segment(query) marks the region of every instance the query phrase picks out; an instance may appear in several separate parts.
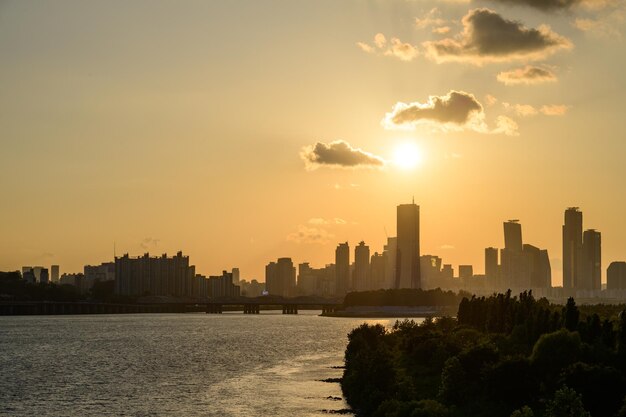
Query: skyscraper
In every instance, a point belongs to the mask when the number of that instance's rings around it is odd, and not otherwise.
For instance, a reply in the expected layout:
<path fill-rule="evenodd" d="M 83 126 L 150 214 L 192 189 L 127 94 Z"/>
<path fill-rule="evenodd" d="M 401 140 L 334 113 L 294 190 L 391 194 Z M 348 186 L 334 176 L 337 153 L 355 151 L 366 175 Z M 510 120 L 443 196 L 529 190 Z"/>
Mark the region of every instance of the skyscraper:
<path fill-rule="evenodd" d="M 361 241 L 358 246 L 355 247 L 355 278 L 354 282 L 353 287 L 356 291 L 362 291 L 369 290 L 369 273 L 370 251 L 369 246 L 365 245 L 364 241 Z"/>
<path fill-rule="evenodd" d="M 335 253 L 336 295 L 345 295 L 348 290 L 348 286 L 350 278 L 350 255 L 348 242 L 345 242 L 338 245 Z"/>
<path fill-rule="evenodd" d="M 493 247 L 488 247 L 490 248 L 485 248 L 485 275 L 492 285 L 494 284 L 498 274 L 498 249 Z"/>
<path fill-rule="evenodd" d="M 565 211 L 564 218 L 564 224 L 562 229 L 563 239 L 563 288 L 573 290 L 577 288 L 579 284 L 579 278 L 581 274 L 582 254 L 582 222 L 583 224 L 582 214 L 577 207 L 570 207 Z"/>
<path fill-rule="evenodd" d="M 585 231 L 583 235 L 582 258 L 582 273 L 579 282 L 578 289 L 597 291 L 601 290 L 601 233 L 593 229 L 590 229 Z"/>
<path fill-rule="evenodd" d="M 421 288 L 420 261 L 419 230 L 419 206 L 414 203 L 410 204 L 397 205 L 397 251 L 396 274 L 396 288 Z"/>
<path fill-rule="evenodd" d="M 52 282 L 54 283 L 58 283 L 59 281 L 60 276 L 59 271 L 60 270 L 59 265 L 51 265 L 51 275 L 50 277 Z"/>
<path fill-rule="evenodd" d="M 397 241 L 397 237 L 387 237 L 387 243 L 384 247 L 383 255 L 385 263 L 384 282 L 382 288 L 387 289 L 395 288 L 396 286 Z"/>
<path fill-rule="evenodd" d="M 504 223 L 504 228 L 505 248 L 510 251 L 517 252 L 521 252 L 523 248 L 522 240 L 522 236 L 521 225 L 517 220 L 510 220 Z"/>

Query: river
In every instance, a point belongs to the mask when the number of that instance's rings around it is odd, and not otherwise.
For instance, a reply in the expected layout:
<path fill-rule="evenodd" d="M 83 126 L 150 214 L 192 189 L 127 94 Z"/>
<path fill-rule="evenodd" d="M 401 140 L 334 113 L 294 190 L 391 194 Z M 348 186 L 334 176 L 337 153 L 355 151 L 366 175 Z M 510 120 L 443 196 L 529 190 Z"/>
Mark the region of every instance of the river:
<path fill-rule="evenodd" d="M 0 415 L 31 416 L 121 416 L 329 416 L 328 411 L 348 408 L 341 395 L 339 384 L 320 381 L 340 377 L 348 331 L 364 322 L 392 325 L 396 319 L 369 320 L 363 319 L 318 317 L 319 312 L 301 310 L 299 315 L 284 315 L 279 312 L 263 311 L 257 315 L 230 313 L 218 315 L 196 314 L 155 314 L 0 317 Z"/>

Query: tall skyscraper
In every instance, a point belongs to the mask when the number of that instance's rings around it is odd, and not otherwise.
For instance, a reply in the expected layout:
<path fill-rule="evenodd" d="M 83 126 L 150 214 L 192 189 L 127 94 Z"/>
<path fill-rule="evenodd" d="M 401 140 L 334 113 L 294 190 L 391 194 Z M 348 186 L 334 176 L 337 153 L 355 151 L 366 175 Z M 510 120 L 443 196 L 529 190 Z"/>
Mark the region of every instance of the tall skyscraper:
<path fill-rule="evenodd" d="M 601 290 L 601 235 L 598 231 L 591 229 L 585 231 L 583 235 L 582 258 L 582 271 L 581 278 L 579 281 L 578 289 L 597 291 Z"/>
<path fill-rule="evenodd" d="M 517 220 L 510 220 L 504 223 L 505 249 L 515 252 L 521 252 L 523 248 L 522 240 L 522 236 L 521 225 Z"/>
<path fill-rule="evenodd" d="M 488 247 L 490 248 L 485 248 L 485 276 L 490 280 L 492 284 L 494 284 L 498 274 L 498 249 L 493 247 Z"/>
<path fill-rule="evenodd" d="M 51 275 L 50 277 L 52 282 L 54 283 L 58 283 L 59 281 L 60 276 L 59 271 L 60 270 L 59 265 L 51 265 Z"/>
<path fill-rule="evenodd" d="M 376 252 L 371 256 L 370 263 L 369 281 L 368 290 L 374 290 L 381 289 L 385 288 L 385 267 L 386 269 L 385 257 L 377 252 Z"/>
<path fill-rule="evenodd" d="M 384 283 L 382 288 L 387 289 L 395 288 L 396 286 L 397 241 L 397 237 L 387 237 L 387 243 L 384 247 L 383 255 L 385 263 Z"/>
<path fill-rule="evenodd" d="M 419 206 L 414 203 L 410 204 L 397 205 L 397 252 L 396 275 L 396 288 L 421 288 L 420 259 L 419 232 Z"/>
<path fill-rule="evenodd" d="M 523 251 L 522 235 L 521 224 L 516 220 L 509 220 L 503 224 L 504 228 L 505 248 L 501 250 L 501 276 L 502 280 L 501 285 L 503 288 L 516 290 L 531 289 L 530 276 L 530 264 Z"/>
<path fill-rule="evenodd" d="M 626 262 L 620 261 L 618 262 L 612 262 L 607 269 L 607 290 L 626 290 Z"/>
<path fill-rule="evenodd" d="M 277 262 L 270 262 L 266 267 L 266 289 L 270 295 L 277 295 L 287 297 L 294 296 L 296 287 L 296 269 L 293 264 L 291 258 L 278 258 Z"/>
<path fill-rule="evenodd" d="M 336 295 L 344 295 L 348 292 L 350 279 L 350 255 L 348 242 L 346 242 L 338 245 L 335 253 Z"/>
<path fill-rule="evenodd" d="M 369 286 L 370 252 L 369 246 L 365 245 L 365 241 L 361 241 L 358 246 L 355 247 L 355 278 L 353 288 L 357 291 L 361 291 L 370 290 Z"/>
<path fill-rule="evenodd" d="M 578 286 L 581 273 L 582 257 L 582 239 L 583 221 L 582 214 L 577 207 L 570 207 L 565 211 L 564 218 L 564 224 L 562 229 L 563 241 L 563 289 L 575 290 Z"/>

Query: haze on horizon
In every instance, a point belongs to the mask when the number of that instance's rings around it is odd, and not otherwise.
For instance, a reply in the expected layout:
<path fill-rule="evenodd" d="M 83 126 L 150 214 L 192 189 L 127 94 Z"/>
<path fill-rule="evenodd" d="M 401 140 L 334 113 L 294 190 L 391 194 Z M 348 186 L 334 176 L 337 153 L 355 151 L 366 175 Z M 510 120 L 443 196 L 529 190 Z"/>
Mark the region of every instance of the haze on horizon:
<path fill-rule="evenodd" d="M 623 190 L 626 121 L 623 115 L 626 15 L 625 0 L 584 0 L 568 2 L 447 1 L 243 1 L 235 2 L 59 2 L 0 1 L 0 188 L 2 195 L 0 270 L 17 270 L 23 265 L 60 264 L 63 272 L 81 271 L 83 265 L 112 260 L 114 241 L 119 255 L 184 251 L 203 275 L 239 266 L 243 278 L 263 280 L 264 264 L 283 255 L 317 266 L 332 262 L 336 243 L 365 241 L 373 251 L 381 251 L 387 234 L 395 234 L 395 206 L 415 198 L 421 214 L 421 253 L 440 255 L 445 263 L 473 265 L 476 273 L 483 271 L 485 246 L 503 247 L 502 221 L 520 218 L 524 240 L 549 250 L 555 286 L 561 283 L 561 228 L 564 208 L 578 205 L 584 213 L 584 227 L 601 231 L 603 283 L 610 261 L 626 260 L 626 196 Z"/>

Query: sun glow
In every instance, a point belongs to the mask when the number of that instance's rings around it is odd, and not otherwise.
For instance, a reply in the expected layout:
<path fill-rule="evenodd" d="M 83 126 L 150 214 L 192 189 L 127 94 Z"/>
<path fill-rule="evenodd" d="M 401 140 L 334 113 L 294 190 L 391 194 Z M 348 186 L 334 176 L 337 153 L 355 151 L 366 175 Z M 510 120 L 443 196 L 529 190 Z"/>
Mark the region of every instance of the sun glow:
<path fill-rule="evenodd" d="M 421 164 L 422 160 L 422 153 L 420 149 L 413 143 L 404 143 L 399 145 L 395 148 L 394 153 L 393 163 L 398 167 L 405 170 L 410 170 L 415 168 Z"/>

